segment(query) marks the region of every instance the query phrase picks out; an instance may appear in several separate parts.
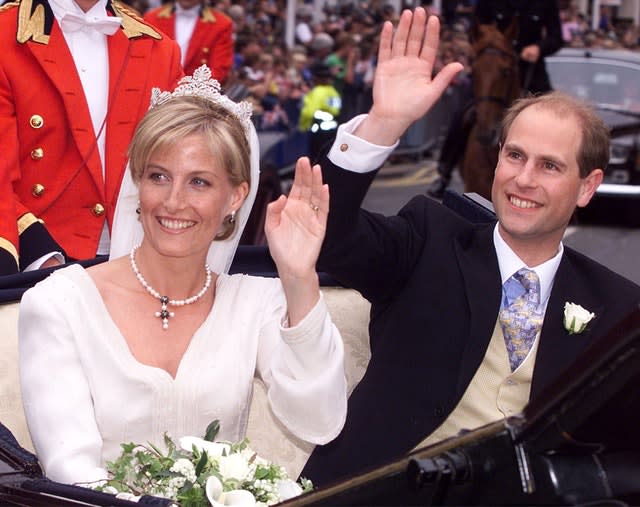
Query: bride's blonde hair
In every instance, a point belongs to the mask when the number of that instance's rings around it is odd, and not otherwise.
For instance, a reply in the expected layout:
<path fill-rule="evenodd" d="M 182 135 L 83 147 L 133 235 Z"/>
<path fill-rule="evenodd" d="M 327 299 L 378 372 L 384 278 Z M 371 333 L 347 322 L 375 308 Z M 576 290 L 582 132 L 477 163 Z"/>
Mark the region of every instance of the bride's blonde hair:
<path fill-rule="evenodd" d="M 151 156 L 158 150 L 178 145 L 186 137 L 193 134 L 204 136 L 211 153 L 212 159 L 216 166 L 224 168 L 233 188 L 246 181 L 250 186 L 250 150 L 245 130 L 240 120 L 221 105 L 201 97 L 193 96 L 175 96 L 149 109 L 137 127 L 129 148 L 129 165 L 133 182 L 138 185 Z M 225 230 L 215 238 L 221 240 L 230 237 L 235 229 L 235 223 L 231 220 L 225 220 Z"/>

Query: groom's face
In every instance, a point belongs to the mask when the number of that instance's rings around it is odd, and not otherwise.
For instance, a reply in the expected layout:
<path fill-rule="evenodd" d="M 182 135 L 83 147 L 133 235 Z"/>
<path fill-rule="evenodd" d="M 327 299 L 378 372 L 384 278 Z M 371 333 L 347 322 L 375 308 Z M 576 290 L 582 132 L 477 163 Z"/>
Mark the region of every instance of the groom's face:
<path fill-rule="evenodd" d="M 577 118 L 572 114 L 560 116 L 548 107 L 532 105 L 522 111 L 515 119 L 500 150 L 492 191 L 492 200 L 500 222 L 500 230 L 505 240 L 512 246 L 523 246 L 548 251 L 554 255 L 576 207 L 587 205 L 599 183 L 596 171 L 585 178 L 581 178 L 577 158 L 582 139 L 582 132 Z"/>

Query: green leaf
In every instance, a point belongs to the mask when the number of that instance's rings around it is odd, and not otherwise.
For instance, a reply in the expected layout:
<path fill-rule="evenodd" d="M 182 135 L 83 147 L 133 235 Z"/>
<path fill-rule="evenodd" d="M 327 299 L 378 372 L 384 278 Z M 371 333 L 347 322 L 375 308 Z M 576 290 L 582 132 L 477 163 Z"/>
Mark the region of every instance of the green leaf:
<path fill-rule="evenodd" d="M 165 432 L 163 436 L 164 438 L 164 442 L 167 449 L 167 455 L 172 455 L 176 448 L 176 446 L 174 442 L 169 435 Z"/>
<path fill-rule="evenodd" d="M 195 472 L 196 476 L 200 476 L 200 475 L 207 464 L 208 462 L 208 456 L 206 452 L 207 451 L 203 452 L 195 467 Z"/>
<path fill-rule="evenodd" d="M 204 440 L 212 442 L 214 441 L 220 429 L 220 425 L 219 420 L 216 419 L 209 424 L 206 429 Z"/>
<path fill-rule="evenodd" d="M 149 446 L 155 454 L 159 457 L 164 456 L 164 455 L 160 449 L 151 443 L 149 442 L 148 444 Z"/>
<path fill-rule="evenodd" d="M 137 444 L 131 442 L 127 444 L 125 443 L 121 444 L 124 453 L 131 453 L 136 446 L 137 448 Z"/>

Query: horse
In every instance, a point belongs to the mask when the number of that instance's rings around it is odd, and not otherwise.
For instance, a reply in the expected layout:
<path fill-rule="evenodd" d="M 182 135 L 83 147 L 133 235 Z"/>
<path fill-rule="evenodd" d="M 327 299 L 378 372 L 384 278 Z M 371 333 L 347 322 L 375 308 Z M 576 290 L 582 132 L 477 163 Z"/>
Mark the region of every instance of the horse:
<path fill-rule="evenodd" d="M 476 27 L 474 42 L 472 46 L 474 54 L 471 71 L 473 92 L 474 118 L 467 141 L 461 170 L 465 192 L 475 192 L 490 200 L 494 172 L 498 157 L 498 141 L 501 120 L 505 111 L 515 99 L 520 96 L 520 80 L 518 68 L 518 56 L 511 42 L 519 29 L 515 19 L 503 33 L 494 24 L 486 25 L 481 24 Z"/>

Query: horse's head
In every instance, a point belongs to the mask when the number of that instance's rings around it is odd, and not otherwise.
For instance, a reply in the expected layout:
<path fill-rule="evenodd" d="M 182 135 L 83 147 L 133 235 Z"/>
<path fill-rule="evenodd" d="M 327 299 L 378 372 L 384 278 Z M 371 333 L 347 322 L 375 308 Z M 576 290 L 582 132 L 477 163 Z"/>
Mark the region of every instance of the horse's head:
<path fill-rule="evenodd" d="M 517 23 L 512 23 L 504 34 L 494 24 L 477 26 L 475 32 L 475 40 L 473 45 L 474 57 L 472 68 L 473 90 L 476 109 L 476 138 L 482 145 L 496 145 L 499 132 L 499 125 L 505 109 L 520 95 L 520 83 L 518 71 L 518 57 L 511 42 L 516 34 L 511 32 L 517 29 Z"/>

